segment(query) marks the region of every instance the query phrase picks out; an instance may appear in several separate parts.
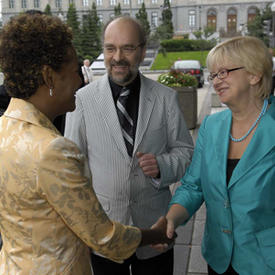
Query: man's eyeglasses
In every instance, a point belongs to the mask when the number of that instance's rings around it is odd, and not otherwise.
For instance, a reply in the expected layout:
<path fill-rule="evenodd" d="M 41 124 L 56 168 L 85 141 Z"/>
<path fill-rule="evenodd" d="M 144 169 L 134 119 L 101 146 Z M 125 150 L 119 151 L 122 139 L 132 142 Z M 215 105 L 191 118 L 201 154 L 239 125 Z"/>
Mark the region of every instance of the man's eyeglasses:
<path fill-rule="evenodd" d="M 132 54 L 133 54 L 134 50 L 135 52 L 137 48 L 143 46 L 144 44 L 145 43 L 141 43 L 137 45 L 138 46 L 127 45 L 120 47 L 119 49 L 124 55 L 128 56 Z M 104 45 L 104 47 L 103 47 L 106 54 L 111 55 L 116 53 L 117 49 L 117 48 L 111 45 Z"/>
<path fill-rule="evenodd" d="M 228 69 L 223 69 L 216 73 L 213 73 L 208 76 L 208 81 L 213 81 L 215 78 L 216 77 L 221 80 L 226 78 L 229 74 L 229 72 L 245 68 L 243 67 L 236 67 L 238 68 Z"/>

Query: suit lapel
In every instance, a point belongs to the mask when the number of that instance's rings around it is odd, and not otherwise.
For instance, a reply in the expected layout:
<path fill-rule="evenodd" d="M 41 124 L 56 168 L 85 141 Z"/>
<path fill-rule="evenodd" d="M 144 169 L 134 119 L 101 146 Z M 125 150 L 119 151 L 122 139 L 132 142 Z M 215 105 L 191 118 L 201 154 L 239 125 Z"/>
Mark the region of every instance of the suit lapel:
<path fill-rule="evenodd" d="M 143 137 L 148 125 L 155 101 L 156 98 L 155 91 L 154 87 L 151 82 L 147 80 L 144 76 L 140 74 L 141 82 L 140 94 L 139 105 L 138 118 L 136 131 L 134 148 L 133 153 L 133 155 L 136 154 L 137 149 L 142 140 Z"/>
<path fill-rule="evenodd" d="M 103 119 L 107 126 L 117 146 L 119 151 L 123 154 L 126 159 L 130 161 L 130 158 L 127 152 L 126 146 L 123 138 L 121 129 L 118 117 L 111 90 L 109 83 L 107 74 L 106 73 L 98 83 L 97 89 L 95 89 L 94 94 L 96 102 Z"/>
<path fill-rule="evenodd" d="M 267 112 L 261 119 L 257 128 L 252 138 L 243 155 L 238 164 L 234 170 L 233 174 L 229 183 L 229 188 L 233 185 L 244 175 L 249 171 L 266 155 L 275 147 L 275 129 L 274 131 L 275 123 L 275 104 L 273 104 Z"/>

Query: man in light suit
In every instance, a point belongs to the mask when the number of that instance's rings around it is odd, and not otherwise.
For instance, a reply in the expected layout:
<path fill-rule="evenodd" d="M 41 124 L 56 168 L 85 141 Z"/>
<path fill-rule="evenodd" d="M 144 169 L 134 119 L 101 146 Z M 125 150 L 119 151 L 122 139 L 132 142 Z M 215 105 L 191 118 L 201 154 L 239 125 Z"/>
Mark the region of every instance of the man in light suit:
<path fill-rule="evenodd" d="M 83 62 L 83 66 L 81 68 L 84 79 L 85 85 L 86 85 L 92 82 L 93 80 L 93 74 L 92 70 L 90 66 L 90 61 L 87 59 L 86 58 Z"/>
<path fill-rule="evenodd" d="M 104 29 L 104 56 L 105 64 L 108 74 L 79 90 L 76 96 L 76 110 L 72 113 L 67 114 L 65 136 L 77 143 L 88 158 L 93 180 L 93 187 L 105 211 L 111 218 L 124 224 L 131 224 L 141 227 L 150 227 L 161 216 L 166 214 L 169 201 L 171 197 L 169 185 L 179 180 L 190 162 L 193 151 L 192 139 L 188 131 L 178 104 L 177 95 L 175 91 L 143 76 L 138 69 L 145 56 L 146 35 L 143 29 L 139 23 L 132 18 L 123 16 L 115 19 L 107 24 Z M 139 250 L 122 264 L 117 264 L 95 254 L 91 255 L 94 275 L 130 275 L 129 266 L 133 275 L 146 274 L 173 275 L 173 252 L 172 248 L 161 254 L 148 246 Z M 127 104 L 122 103 L 121 98 L 125 91 L 131 91 L 127 96 Z M 121 122 L 121 116 L 128 118 L 128 126 Z"/>

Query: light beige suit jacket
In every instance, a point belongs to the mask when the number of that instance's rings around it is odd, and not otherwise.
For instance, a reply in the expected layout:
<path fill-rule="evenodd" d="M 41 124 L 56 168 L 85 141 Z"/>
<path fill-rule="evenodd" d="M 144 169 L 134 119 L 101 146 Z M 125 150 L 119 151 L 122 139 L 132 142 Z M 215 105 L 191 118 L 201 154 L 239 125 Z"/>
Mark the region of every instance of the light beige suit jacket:
<path fill-rule="evenodd" d="M 141 239 L 141 232 L 136 228 L 126 226 L 110 221 L 102 209 L 93 190 L 85 158 L 74 143 L 62 137 L 50 121 L 30 103 L 20 99 L 12 99 L 8 109 L 0 120 L 0 228 L 3 239 L 3 246 L 0 257 L 0 274 L 22 275 L 57 274 L 88 275 L 92 274 L 89 257 L 88 246 L 99 253 L 116 261 L 121 261 L 134 253 Z"/>

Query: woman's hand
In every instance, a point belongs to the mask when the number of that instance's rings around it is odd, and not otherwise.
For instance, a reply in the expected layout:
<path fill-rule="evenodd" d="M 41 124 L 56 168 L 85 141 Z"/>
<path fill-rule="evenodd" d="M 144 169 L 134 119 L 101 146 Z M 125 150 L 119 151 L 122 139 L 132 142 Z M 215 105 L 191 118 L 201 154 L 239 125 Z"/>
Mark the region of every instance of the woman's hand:
<path fill-rule="evenodd" d="M 178 226 L 183 223 L 188 219 L 189 215 L 187 210 L 182 206 L 178 204 L 173 204 L 167 214 L 165 219 L 166 221 L 166 236 L 170 242 L 159 243 L 155 245 L 156 244 L 152 245 L 153 248 L 161 252 L 167 250 L 169 244 L 174 240 L 177 235 L 175 231 L 177 227 Z M 153 228 L 159 224 L 160 220 L 162 217 L 151 227 Z"/>
<path fill-rule="evenodd" d="M 177 235 L 175 231 L 175 228 L 173 220 L 162 217 L 160 217 L 158 221 L 150 228 L 153 229 L 159 226 L 157 225 L 162 222 L 162 219 L 165 219 L 166 223 L 166 227 L 165 231 L 166 237 L 168 240 L 167 242 L 156 244 L 150 246 L 160 252 L 163 252 L 167 250 L 169 246 L 169 244 L 173 243 Z"/>
<path fill-rule="evenodd" d="M 168 247 L 169 244 L 173 243 L 173 242 L 176 237 L 176 235 L 174 235 L 170 238 L 167 237 L 167 221 L 165 217 L 160 217 L 156 223 L 150 228 L 152 229 L 141 229 L 142 235 L 142 240 L 140 244 L 140 246 L 148 245 L 149 244 L 153 245 L 160 244 Z"/>

